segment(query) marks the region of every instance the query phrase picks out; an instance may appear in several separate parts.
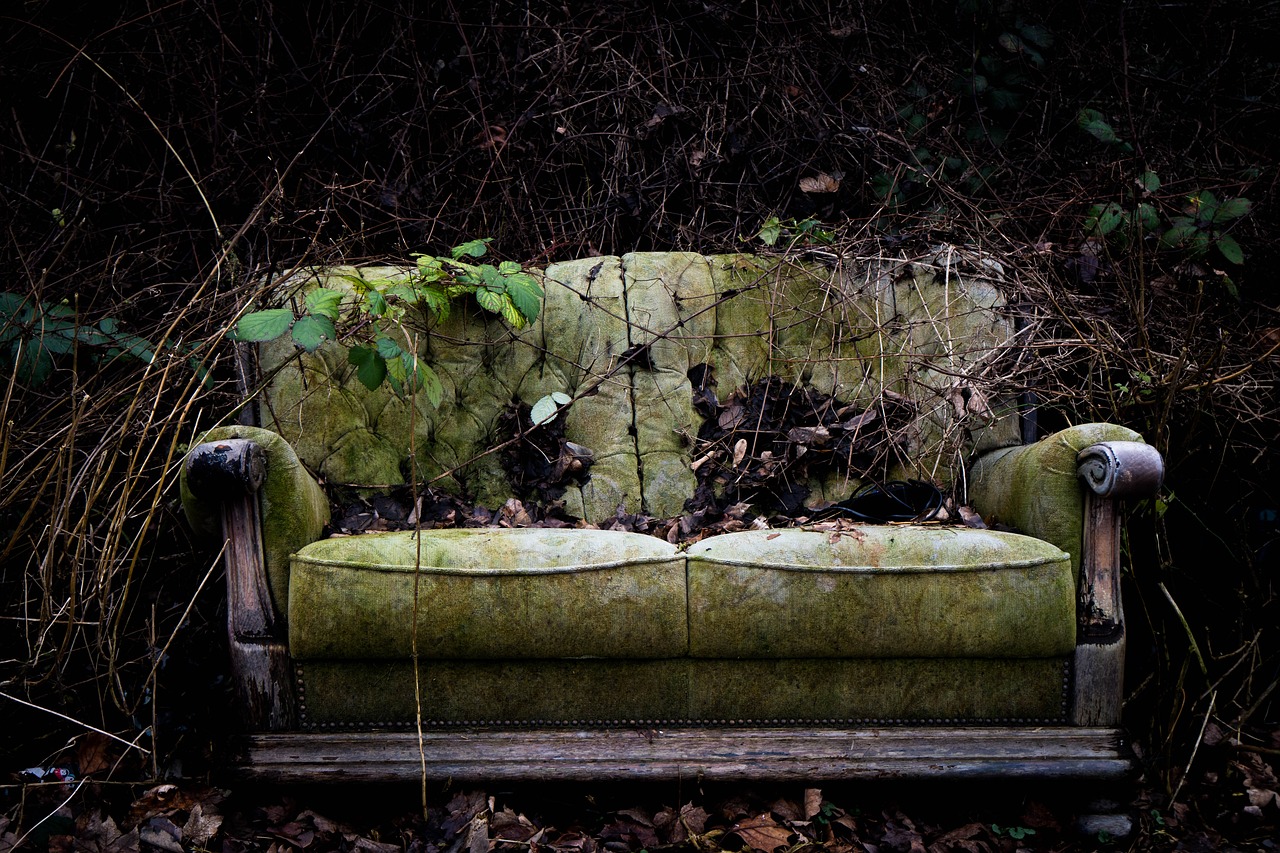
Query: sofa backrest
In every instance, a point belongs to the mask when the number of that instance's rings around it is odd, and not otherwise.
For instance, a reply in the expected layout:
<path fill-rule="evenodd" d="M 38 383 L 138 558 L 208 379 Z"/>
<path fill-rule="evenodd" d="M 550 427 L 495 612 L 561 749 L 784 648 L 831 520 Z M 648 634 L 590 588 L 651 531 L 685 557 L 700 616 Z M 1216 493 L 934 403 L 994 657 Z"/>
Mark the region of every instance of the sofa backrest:
<path fill-rule="evenodd" d="M 712 454 L 725 472 L 742 437 L 751 437 L 750 406 L 730 408 L 728 434 L 699 440 L 709 403 L 732 401 L 735 390 L 767 378 L 832 397 L 833 429 L 847 439 L 858 434 L 876 455 L 873 477 L 953 481 L 975 453 L 1019 443 L 1019 419 L 1005 383 L 1017 353 L 1015 324 L 1001 297 L 999 265 L 954 247 L 944 247 L 926 258 L 907 261 L 872 259 L 803 262 L 746 255 L 705 256 L 686 253 L 637 253 L 552 264 L 542 273 L 544 304 L 535 324 L 518 332 L 472 305 L 460 306 L 424 333 L 419 352 L 443 382 L 443 399 L 435 408 L 420 394 L 406 401 L 386 387 L 372 392 L 360 384 L 342 349 L 327 343 L 312 355 L 299 355 L 287 338 L 262 346 L 260 362 L 268 382 L 260 410 L 262 424 L 287 438 L 303 462 L 328 483 L 376 487 L 405 483 L 414 453 L 417 477 L 495 509 L 513 494 L 499 453 L 486 452 L 511 436 L 500 431 L 514 402 L 530 405 L 556 391 L 575 399 L 559 416 L 564 439 L 593 454 L 588 478 L 565 486 L 565 512 L 594 522 L 612 516 L 619 508 L 664 517 L 677 516 L 696 489 L 698 460 Z M 811 468 L 808 503 L 846 498 L 861 482 L 858 470 Z M 380 278 L 406 274 L 402 268 L 343 268 L 313 271 L 288 282 L 289 287 L 343 286 L 343 274 Z"/>

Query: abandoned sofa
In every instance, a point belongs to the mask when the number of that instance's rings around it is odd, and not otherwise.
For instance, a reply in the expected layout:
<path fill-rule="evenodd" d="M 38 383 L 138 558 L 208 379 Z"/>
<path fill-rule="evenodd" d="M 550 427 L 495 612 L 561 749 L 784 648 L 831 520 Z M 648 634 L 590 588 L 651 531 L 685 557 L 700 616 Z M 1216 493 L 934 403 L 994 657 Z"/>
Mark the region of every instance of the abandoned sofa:
<path fill-rule="evenodd" d="M 1161 479 L 1161 457 L 1129 429 L 1083 424 L 1024 446 L 1017 392 L 1022 350 L 1016 319 L 1003 303 L 1000 266 L 950 246 L 916 261 L 792 261 L 744 256 L 643 253 L 550 265 L 543 274 L 544 303 L 536 323 L 518 333 L 482 312 L 458 310 L 426 335 L 421 354 L 444 384 L 440 405 L 366 389 L 336 347 L 301 355 L 287 340 L 261 346 L 257 426 L 221 426 L 204 435 L 183 472 L 184 503 L 194 526 L 225 538 L 233 667 L 249 733 L 239 760 L 247 775 L 276 779 L 696 777 L 806 779 L 882 776 L 1120 776 L 1129 766 L 1119 727 L 1125 637 L 1119 587 L 1117 500 L 1154 494 Z M 553 392 L 573 401 L 558 413 L 559 447 L 588 462 L 556 489 L 566 527 L 427 529 L 327 537 L 331 489 L 366 496 L 416 480 L 495 509 L 515 495 L 498 446 L 511 445 L 510 429 L 533 431 L 527 408 Z M 861 488 L 893 481 L 925 481 L 959 492 L 998 531 L 946 523 L 851 525 L 838 506 Z M 742 529 L 682 546 L 645 534 L 591 528 L 626 514 L 678 517 L 697 493 L 823 522 L 773 529 L 763 509 Z M 779 388 L 805 389 L 827 418 L 781 451 L 754 432 L 745 390 L 767 378 Z M 396 268 L 321 270 L 288 286 L 399 274 Z M 753 460 L 756 472 L 780 465 L 805 482 L 742 480 Z"/>

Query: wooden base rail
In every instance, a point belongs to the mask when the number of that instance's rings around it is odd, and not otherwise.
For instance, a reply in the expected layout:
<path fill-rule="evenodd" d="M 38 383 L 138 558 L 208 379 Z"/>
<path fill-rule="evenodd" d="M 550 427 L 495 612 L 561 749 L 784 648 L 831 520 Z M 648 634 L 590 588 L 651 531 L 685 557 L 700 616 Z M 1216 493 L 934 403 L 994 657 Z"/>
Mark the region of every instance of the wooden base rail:
<path fill-rule="evenodd" d="M 858 779 L 965 778 L 969 779 L 1054 778 L 1121 779 L 1132 769 L 1119 730 L 1107 728 L 1045 727 L 897 727 L 853 730 L 804 730 L 772 728 L 711 729 L 505 730 L 467 729 L 429 731 L 422 738 L 426 778 L 439 780 L 586 781 L 608 778 L 658 781 L 675 779 L 804 781 Z M 263 734 L 248 737 L 240 773 L 251 779 L 276 782 L 412 781 L 423 776 L 419 737 L 411 732 L 354 733 Z"/>

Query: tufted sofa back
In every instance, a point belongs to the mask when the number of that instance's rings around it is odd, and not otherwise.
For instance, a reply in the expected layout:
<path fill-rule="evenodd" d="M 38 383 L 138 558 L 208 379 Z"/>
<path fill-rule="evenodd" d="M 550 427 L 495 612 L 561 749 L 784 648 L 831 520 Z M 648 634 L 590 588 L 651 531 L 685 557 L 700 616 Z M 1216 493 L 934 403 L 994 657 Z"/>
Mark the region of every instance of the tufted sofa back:
<path fill-rule="evenodd" d="M 260 364 L 269 381 L 261 408 L 262 425 L 283 435 L 304 463 L 328 483 L 375 487 L 402 484 L 414 467 L 419 478 L 494 508 L 513 494 L 499 454 L 488 451 L 509 437 L 504 416 L 518 401 L 528 405 L 556 391 L 574 398 L 560 416 L 565 439 L 591 452 L 590 477 L 565 487 L 566 512 L 596 522 L 619 509 L 665 517 L 678 514 L 696 489 L 696 461 L 714 449 L 698 439 L 708 400 L 726 402 L 735 390 L 768 377 L 834 397 L 855 429 L 881 430 L 880 476 L 952 481 L 975 453 L 1019 443 L 1018 416 L 1001 384 L 1013 358 L 1015 329 L 999 291 L 1000 267 L 951 246 L 914 261 L 844 260 L 831 264 L 741 255 L 704 256 L 686 253 L 637 253 L 552 264 L 542 273 L 545 301 L 536 323 L 518 333 L 470 304 L 426 329 L 419 352 L 441 379 L 444 399 L 435 408 L 421 395 L 406 401 L 386 388 L 371 392 L 359 383 L 341 348 L 329 345 L 301 357 L 286 339 L 263 346 Z M 289 285 L 342 287 L 342 274 L 379 278 L 405 274 L 400 268 L 347 268 L 313 272 Z M 860 485 L 856 475 L 827 472 L 812 477 L 809 501 L 842 499 Z"/>

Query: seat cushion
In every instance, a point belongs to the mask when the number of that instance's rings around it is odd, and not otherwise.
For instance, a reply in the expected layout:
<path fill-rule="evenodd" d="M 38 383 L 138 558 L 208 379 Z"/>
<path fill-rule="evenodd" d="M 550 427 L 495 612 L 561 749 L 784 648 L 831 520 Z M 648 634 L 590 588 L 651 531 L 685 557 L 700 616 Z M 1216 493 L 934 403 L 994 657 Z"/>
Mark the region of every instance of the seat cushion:
<path fill-rule="evenodd" d="M 1034 658 L 1068 654 L 1075 645 L 1075 591 L 1069 555 L 1052 545 L 1027 536 L 966 528 L 919 526 L 867 526 L 840 533 L 797 530 L 750 531 L 709 538 L 688 548 L 690 654 L 696 658 Z"/>
<path fill-rule="evenodd" d="M 680 657 L 688 651 L 685 559 L 674 546 L 653 537 L 613 531 L 540 529 L 457 529 L 376 534 L 320 540 L 303 548 L 291 558 L 289 597 L 289 637 L 291 654 L 297 659 L 406 659 L 412 657 L 415 589 L 417 594 L 417 649 L 422 659 L 634 658 Z"/>

